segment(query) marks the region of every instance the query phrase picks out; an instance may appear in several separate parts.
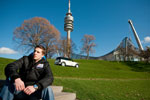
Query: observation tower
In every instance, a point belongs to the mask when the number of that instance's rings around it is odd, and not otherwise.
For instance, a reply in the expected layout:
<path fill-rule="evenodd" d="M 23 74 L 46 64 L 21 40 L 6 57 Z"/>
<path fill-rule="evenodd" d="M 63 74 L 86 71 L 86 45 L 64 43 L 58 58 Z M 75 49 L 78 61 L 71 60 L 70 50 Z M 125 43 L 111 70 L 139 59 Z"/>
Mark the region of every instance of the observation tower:
<path fill-rule="evenodd" d="M 69 59 L 70 58 L 71 50 L 70 36 L 70 34 L 73 30 L 73 20 L 74 22 L 73 18 L 70 7 L 70 0 L 69 0 L 68 7 L 68 12 L 66 14 L 64 22 L 65 22 L 64 27 L 64 29 L 67 33 L 67 50 L 66 55 Z"/>

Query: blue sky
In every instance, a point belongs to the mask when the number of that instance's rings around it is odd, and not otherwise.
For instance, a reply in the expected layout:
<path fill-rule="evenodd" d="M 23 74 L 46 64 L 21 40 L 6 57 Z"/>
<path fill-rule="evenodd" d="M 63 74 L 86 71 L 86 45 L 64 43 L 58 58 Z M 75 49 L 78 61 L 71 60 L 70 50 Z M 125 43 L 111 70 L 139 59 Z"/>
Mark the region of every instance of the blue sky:
<path fill-rule="evenodd" d="M 101 56 L 111 51 L 117 47 L 124 37 L 131 37 L 134 45 L 137 46 L 133 33 L 128 23 L 128 19 L 131 19 L 136 30 L 142 42 L 143 47 L 150 46 L 150 0 L 71 0 L 71 11 L 74 18 L 74 29 L 71 34 L 71 38 L 76 45 L 78 50 L 75 52 L 80 52 L 81 42 L 82 37 L 83 38 L 84 34 L 94 35 L 96 38 L 95 43 L 98 45 L 95 47 L 96 53 L 92 54 L 92 56 Z M 68 36 L 64 30 L 64 17 L 67 12 L 68 8 L 68 0 L 0 0 L 0 57 L 12 58 L 17 59 L 23 56 L 24 54 L 23 52 L 19 51 L 12 39 L 13 37 L 13 31 L 22 24 L 24 20 L 30 19 L 34 17 L 41 17 L 45 18 L 50 21 L 50 23 L 54 25 L 60 32 L 61 36 Z"/>

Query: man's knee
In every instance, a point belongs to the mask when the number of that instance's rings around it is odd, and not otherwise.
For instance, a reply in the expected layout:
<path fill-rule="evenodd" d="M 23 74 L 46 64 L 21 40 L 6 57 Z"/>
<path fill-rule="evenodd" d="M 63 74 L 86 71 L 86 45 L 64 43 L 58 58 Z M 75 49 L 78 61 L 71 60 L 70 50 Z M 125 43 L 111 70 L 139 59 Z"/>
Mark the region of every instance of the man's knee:
<path fill-rule="evenodd" d="M 49 85 L 48 87 L 42 90 L 42 99 L 45 100 L 54 100 L 54 95 L 51 87 Z"/>
<path fill-rule="evenodd" d="M 42 96 L 47 96 L 45 95 L 49 96 L 53 96 L 53 91 L 51 87 L 49 85 L 48 87 L 42 90 Z"/>
<path fill-rule="evenodd" d="M 47 92 L 53 92 L 51 87 L 49 85 L 48 87 L 42 90 L 42 91 Z"/>
<path fill-rule="evenodd" d="M 14 96 L 14 87 L 11 85 L 5 84 L 2 89 L 0 93 L 0 98 L 3 100 L 12 100 Z"/>

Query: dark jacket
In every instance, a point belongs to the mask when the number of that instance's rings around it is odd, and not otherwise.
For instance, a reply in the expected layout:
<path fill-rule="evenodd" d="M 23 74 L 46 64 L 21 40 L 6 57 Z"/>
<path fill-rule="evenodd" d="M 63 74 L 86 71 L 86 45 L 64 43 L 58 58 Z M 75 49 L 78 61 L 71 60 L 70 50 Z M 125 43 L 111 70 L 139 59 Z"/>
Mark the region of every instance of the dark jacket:
<path fill-rule="evenodd" d="M 21 78 L 23 82 L 24 80 L 25 86 L 34 85 L 34 84 L 38 85 L 39 88 L 37 89 L 42 89 L 47 87 L 48 86 L 52 84 L 53 80 L 53 75 L 49 65 L 48 61 L 47 61 L 43 58 L 39 61 L 36 63 L 34 62 L 33 57 L 32 55 L 28 56 L 24 56 L 18 60 L 14 61 L 16 62 L 11 63 L 6 66 L 5 71 L 6 78 L 11 80 L 11 82 L 15 82 L 13 81 L 17 78 Z"/>

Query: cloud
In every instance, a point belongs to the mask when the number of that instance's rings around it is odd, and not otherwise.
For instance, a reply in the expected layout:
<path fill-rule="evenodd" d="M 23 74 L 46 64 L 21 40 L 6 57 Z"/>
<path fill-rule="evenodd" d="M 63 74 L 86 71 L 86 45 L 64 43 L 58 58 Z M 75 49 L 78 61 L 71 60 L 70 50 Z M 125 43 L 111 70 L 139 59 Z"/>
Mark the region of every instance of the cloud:
<path fill-rule="evenodd" d="M 147 36 L 147 38 L 146 36 L 142 42 L 143 43 L 150 43 L 150 36 Z"/>
<path fill-rule="evenodd" d="M 9 48 L 5 47 L 1 47 L 0 50 L 0 54 L 16 54 L 18 52 L 16 51 L 15 51 Z"/>

